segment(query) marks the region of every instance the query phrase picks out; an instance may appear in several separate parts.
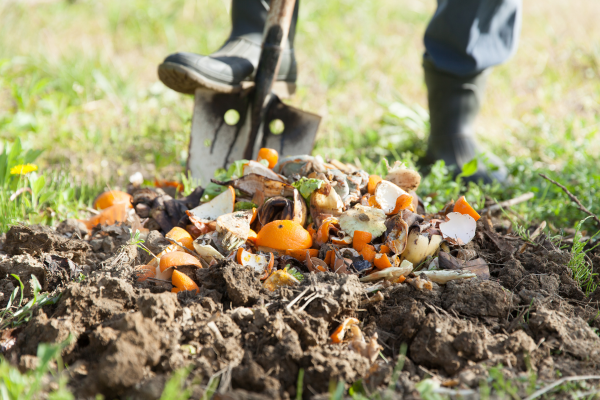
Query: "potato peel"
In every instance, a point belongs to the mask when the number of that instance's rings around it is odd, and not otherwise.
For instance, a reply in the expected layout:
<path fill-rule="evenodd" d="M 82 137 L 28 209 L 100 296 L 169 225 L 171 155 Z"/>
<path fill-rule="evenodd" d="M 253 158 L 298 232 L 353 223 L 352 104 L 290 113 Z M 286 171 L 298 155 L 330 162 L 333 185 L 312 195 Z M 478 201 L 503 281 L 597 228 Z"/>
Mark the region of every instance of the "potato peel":
<path fill-rule="evenodd" d="M 407 260 L 403 260 L 399 267 L 393 267 L 387 268 L 381 271 L 376 272 L 366 276 L 360 279 L 361 282 L 370 282 L 375 281 L 380 279 L 384 279 L 388 280 L 400 277 L 402 275 L 407 276 L 413 269 L 413 264 Z"/>

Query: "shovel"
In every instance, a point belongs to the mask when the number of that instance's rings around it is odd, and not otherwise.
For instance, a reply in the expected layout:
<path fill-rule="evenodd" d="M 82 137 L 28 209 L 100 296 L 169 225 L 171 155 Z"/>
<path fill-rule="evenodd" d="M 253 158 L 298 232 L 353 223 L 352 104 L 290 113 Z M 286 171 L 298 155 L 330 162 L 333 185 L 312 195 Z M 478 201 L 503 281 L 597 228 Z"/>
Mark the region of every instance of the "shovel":
<path fill-rule="evenodd" d="M 321 117 L 284 104 L 271 90 L 279 67 L 282 50 L 287 37 L 296 0 L 271 0 L 263 38 L 262 50 L 253 85 L 239 93 L 219 93 L 202 88 L 196 90 L 187 168 L 193 176 L 206 186 L 218 168 L 226 168 L 233 162 L 240 159 L 256 159 L 259 148 L 266 147 L 278 150 L 280 156 L 311 153 Z M 226 113 L 240 116 L 236 122 L 226 118 Z M 271 129 L 275 124 L 279 125 L 279 130 Z"/>

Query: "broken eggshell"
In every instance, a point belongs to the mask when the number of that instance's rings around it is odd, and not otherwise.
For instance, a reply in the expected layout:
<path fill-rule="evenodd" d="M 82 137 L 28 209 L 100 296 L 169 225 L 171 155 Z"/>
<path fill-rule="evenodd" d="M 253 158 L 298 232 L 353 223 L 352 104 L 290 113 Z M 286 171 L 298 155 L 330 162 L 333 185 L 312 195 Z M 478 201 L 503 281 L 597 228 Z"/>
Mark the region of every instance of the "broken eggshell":
<path fill-rule="evenodd" d="M 451 212 L 446 215 L 447 221 L 439 224 L 439 228 L 444 238 L 449 241 L 459 245 L 466 245 L 474 238 L 476 229 L 476 222 L 470 215 L 457 213 L 458 212 Z"/>
<path fill-rule="evenodd" d="M 386 180 L 382 180 L 377 185 L 374 192 L 374 197 L 378 207 L 382 209 L 386 215 L 395 214 L 401 210 L 399 202 L 399 199 L 403 200 L 405 198 L 410 200 L 412 204 L 412 196 L 398 186 Z"/>
<path fill-rule="evenodd" d="M 269 256 L 261 254 L 254 254 L 241 248 L 237 251 L 236 260 L 240 265 L 244 266 L 248 266 L 257 272 L 264 276 L 265 280 L 273 267 L 275 258 L 272 252 Z"/>
<path fill-rule="evenodd" d="M 337 193 L 342 200 L 343 201 L 348 196 L 350 191 L 346 178 L 346 174 L 336 169 L 332 169 L 325 172 L 325 176 L 330 183 L 333 188 Z"/>
<path fill-rule="evenodd" d="M 204 261 L 210 266 L 214 261 L 219 261 L 224 259 L 224 256 L 213 247 L 207 244 L 203 244 L 195 240 L 193 243 L 195 251 L 201 258 Z"/>
<path fill-rule="evenodd" d="M 215 220 L 222 215 L 234 212 L 235 200 L 235 191 L 232 186 L 228 186 L 227 190 L 217 196 L 210 201 L 202 204 L 190 210 L 187 210 L 186 213 L 189 217 L 191 222 L 199 228 L 203 229 L 205 224 Z M 202 226 L 198 226 L 199 223 Z"/>

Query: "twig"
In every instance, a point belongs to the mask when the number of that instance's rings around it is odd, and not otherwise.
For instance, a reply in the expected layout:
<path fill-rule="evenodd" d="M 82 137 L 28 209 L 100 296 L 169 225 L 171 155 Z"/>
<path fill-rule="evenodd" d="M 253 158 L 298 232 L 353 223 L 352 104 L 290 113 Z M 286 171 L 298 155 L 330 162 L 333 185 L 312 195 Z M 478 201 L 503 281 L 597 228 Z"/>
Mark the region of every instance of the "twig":
<path fill-rule="evenodd" d="M 512 199 L 510 199 L 482 209 L 477 212 L 481 214 L 488 213 L 510 207 L 529 200 L 534 197 L 534 193 L 528 192 L 524 194 Z"/>
<path fill-rule="evenodd" d="M 168 238 L 164 238 L 168 241 L 180 247 L 186 252 L 195 257 L 199 259 L 201 259 L 201 256 L 197 253 L 196 252 L 191 250 L 186 247 L 180 242 L 174 239 Z"/>
<path fill-rule="evenodd" d="M 303 311 L 311 302 L 317 298 L 319 298 L 324 297 L 317 293 L 314 293 L 306 298 L 306 302 L 305 303 L 302 307 L 298 309 L 298 312 Z"/>
<path fill-rule="evenodd" d="M 100 214 L 100 211 L 94 209 L 89 207 L 87 207 L 86 210 L 87 211 L 94 215 L 96 215 Z"/>
<path fill-rule="evenodd" d="M 148 280 L 157 282 L 164 283 L 168 284 L 174 287 L 174 285 L 170 282 L 166 280 L 155 278 L 147 277 L 149 278 L 145 278 Z"/>
<path fill-rule="evenodd" d="M 307 293 L 310 288 L 310 286 L 303 291 L 294 299 L 286 306 L 287 309 L 291 311 L 291 307 L 295 304 Z"/>
<path fill-rule="evenodd" d="M 535 392 L 526 398 L 524 400 L 532 400 L 550 391 L 555 387 L 560 385 L 565 382 L 569 381 L 586 380 L 600 380 L 600 375 L 583 375 L 581 376 L 574 376 L 566 377 L 556 381 L 553 383 Z"/>
<path fill-rule="evenodd" d="M 584 206 L 582 204 L 578 198 L 574 195 L 564 186 L 545 175 L 540 173 L 539 175 L 550 182 L 562 189 L 573 202 L 577 204 L 578 208 L 585 213 L 591 216 L 596 222 L 600 227 L 600 218 L 596 215 L 590 211 Z"/>

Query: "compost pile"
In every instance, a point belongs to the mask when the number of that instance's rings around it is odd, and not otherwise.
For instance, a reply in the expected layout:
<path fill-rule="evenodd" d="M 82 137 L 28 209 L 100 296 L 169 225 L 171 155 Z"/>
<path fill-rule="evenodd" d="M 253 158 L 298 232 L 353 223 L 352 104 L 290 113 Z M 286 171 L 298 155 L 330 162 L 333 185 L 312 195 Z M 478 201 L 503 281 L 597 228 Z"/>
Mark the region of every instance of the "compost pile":
<path fill-rule="evenodd" d="M 208 384 L 218 382 L 217 399 L 295 399 L 301 370 L 303 398 L 327 398 L 331 383 L 344 382 L 348 386 L 360 380 L 367 394 L 391 387 L 397 397 L 419 397 L 414 383 L 430 375 L 446 390 L 477 389 L 491 367 L 502 364 L 508 379 L 527 376 L 532 370 L 542 380 L 597 371 L 600 358 L 598 304 L 600 289 L 586 297 L 568 265 L 572 256 L 543 234 L 527 242 L 508 232 L 506 224 L 488 214 L 481 216 L 461 197 L 436 214 L 428 214 L 418 196 L 420 174 L 398 163 L 388 168 L 387 176 L 375 176 L 340 162 L 304 155 L 278 159 L 275 152 L 262 148 L 258 161 L 240 162 L 219 174 L 207 188 L 197 188 L 185 197 L 176 198 L 173 188 L 144 188 L 134 181 L 127 193 L 111 191 L 98 196 L 95 206 L 102 211 L 85 221 L 66 220 L 56 228 L 14 225 L 4 239 L 0 264 L 0 307 L 4 308 L 17 283 L 10 274 L 19 275 L 25 283 L 24 297 L 34 296 L 36 278 L 45 293 L 62 294 L 55 303 L 36 308 L 28 323 L 1 331 L 2 355 L 22 369 L 35 368 L 37 344 L 75 338 L 62 351 L 71 387 L 77 398 L 93 398 L 98 392 L 110 398 L 158 399 L 172 372 L 186 366 L 190 371 L 186 384 L 195 384 L 192 398 L 200 398 Z M 393 384 L 389 386 L 402 347 L 407 354 Z M 600 267 L 600 256 L 591 255 L 595 270 Z"/>

